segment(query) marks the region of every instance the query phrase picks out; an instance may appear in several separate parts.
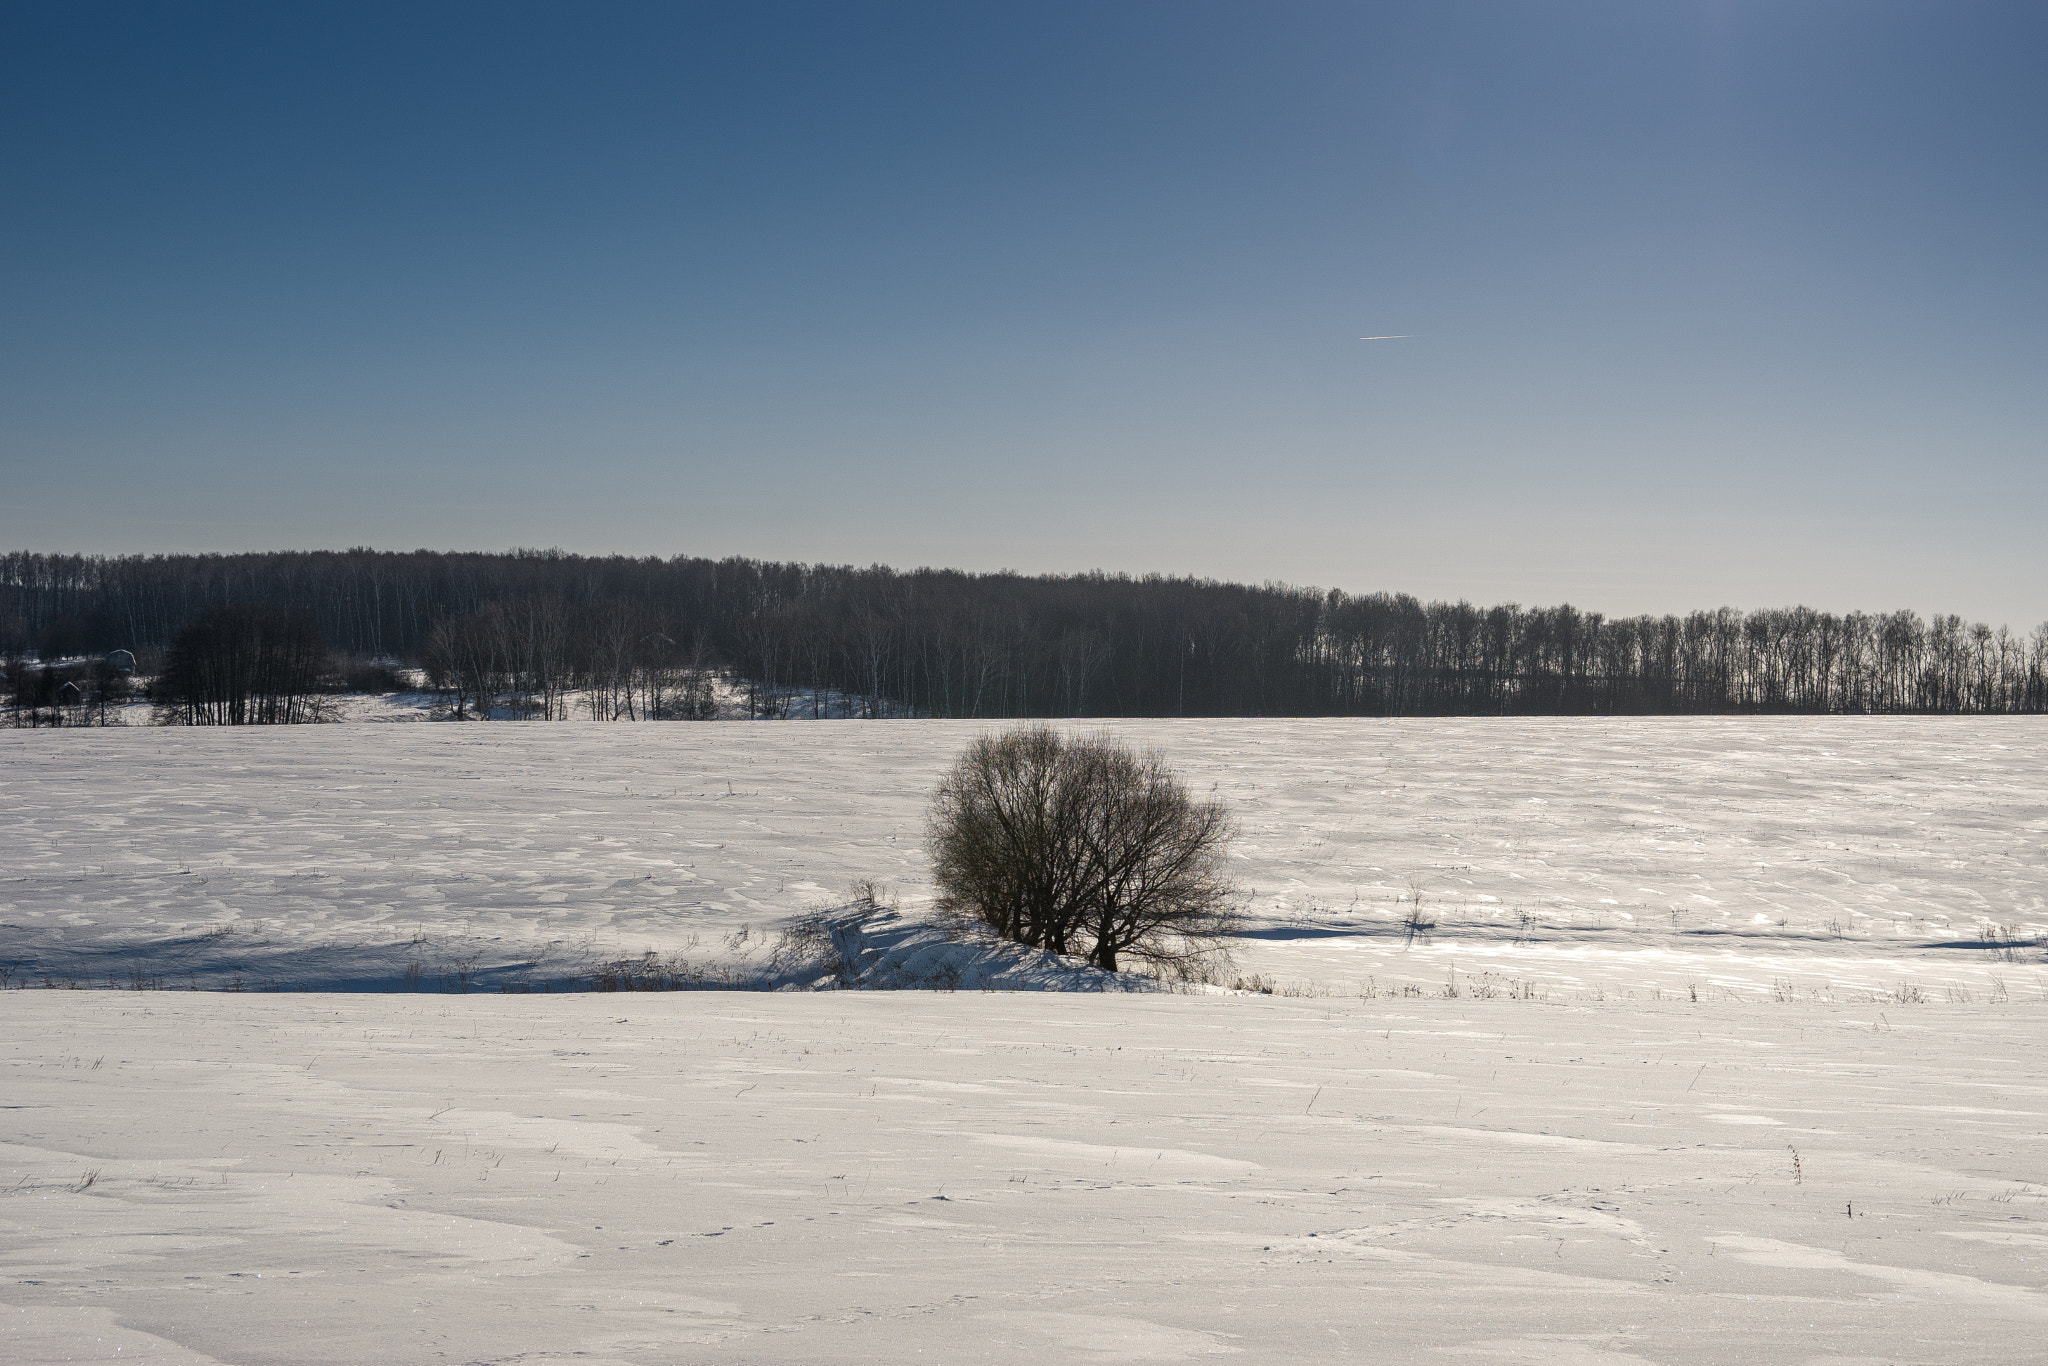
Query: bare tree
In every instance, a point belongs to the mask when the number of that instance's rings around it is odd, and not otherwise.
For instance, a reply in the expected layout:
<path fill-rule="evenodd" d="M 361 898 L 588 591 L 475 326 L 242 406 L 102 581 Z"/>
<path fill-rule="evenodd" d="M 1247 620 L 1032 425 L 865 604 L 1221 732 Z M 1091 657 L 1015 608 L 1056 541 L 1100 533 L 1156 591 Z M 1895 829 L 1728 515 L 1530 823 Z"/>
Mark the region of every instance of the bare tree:
<path fill-rule="evenodd" d="M 200 725 L 287 724 L 321 719 L 321 710 L 316 695 L 330 662 L 310 613 L 227 605 L 211 609 L 193 620 L 173 638 L 156 690 L 161 722 Z"/>
<path fill-rule="evenodd" d="M 1156 750 L 1137 754 L 1104 738 L 1069 746 L 1075 765 L 1084 771 L 1081 829 L 1086 895 L 1082 901 L 1086 931 L 1093 941 L 1088 958 L 1099 968 L 1115 972 L 1124 956 L 1158 967 L 1182 967 L 1220 954 L 1242 924 L 1238 893 L 1222 862 L 1235 827 L 1221 801 L 1196 802 Z"/>
<path fill-rule="evenodd" d="M 703 720 L 717 719 L 719 708 L 707 653 L 701 642 L 694 644 L 679 664 L 674 661 L 675 644 L 668 636 L 655 633 L 644 642 L 643 690 L 646 698 L 646 715 L 652 719 Z"/>
<path fill-rule="evenodd" d="M 644 609 L 616 600 L 605 607 L 588 626 L 588 636 L 578 653 L 586 660 L 587 704 L 594 720 L 638 720 L 640 712 L 635 695 L 644 638 L 652 632 L 653 625 Z"/>
<path fill-rule="evenodd" d="M 957 928 L 981 926 L 1013 941 L 1059 953 L 1083 953 L 1096 967 L 1116 972 L 1127 959 L 1182 972 L 1221 954 L 1241 925 L 1238 893 L 1222 863 L 1234 826 L 1220 802 L 1196 802 L 1156 752 L 1135 753 L 1105 735 L 1073 739 L 1041 725 L 980 738 L 969 747 L 935 790 L 927 827 L 941 919 Z"/>
<path fill-rule="evenodd" d="M 1051 728 L 1038 725 L 975 740 L 935 790 L 928 821 L 928 839 L 942 915 L 959 924 L 977 922 L 1016 942 L 1064 954 L 1083 890 L 1078 802 L 1082 795 L 1063 735 Z"/>

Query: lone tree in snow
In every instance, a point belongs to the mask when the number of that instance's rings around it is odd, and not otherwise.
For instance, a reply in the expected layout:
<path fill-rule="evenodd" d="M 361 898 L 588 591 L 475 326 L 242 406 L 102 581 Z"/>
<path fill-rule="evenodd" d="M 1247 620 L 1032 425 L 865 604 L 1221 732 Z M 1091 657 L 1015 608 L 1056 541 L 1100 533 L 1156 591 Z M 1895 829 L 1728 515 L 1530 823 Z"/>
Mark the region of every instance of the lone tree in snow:
<path fill-rule="evenodd" d="M 1096 967 L 1115 972 L 1125 958 L 1185 974 L 1218 957 L 1242 924 L 1237 891 L 1222 863 L 1234 826 L 1221 802 L 1197 802 L 1155 752 L 1136 753 L 1104 735 L 1072 739 L 1039 725 L 976 739 L 940 782 L 929 810 L 928 838 L 941 915 L 958 927 L 983 926 L 1016 942 L 1062 954 L 1083 954 Z"/>

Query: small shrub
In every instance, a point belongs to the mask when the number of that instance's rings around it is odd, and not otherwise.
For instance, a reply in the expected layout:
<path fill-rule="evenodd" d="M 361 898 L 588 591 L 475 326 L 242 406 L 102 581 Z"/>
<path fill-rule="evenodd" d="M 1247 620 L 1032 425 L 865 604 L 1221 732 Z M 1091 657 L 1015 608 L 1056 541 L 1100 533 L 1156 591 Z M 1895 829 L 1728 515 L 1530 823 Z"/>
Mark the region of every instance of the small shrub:
<path fill-rule="evenodd" d="M 2035 947 L 2035 941 L 2018 924 L 1986 924 L 1983 940 L 1993 961 L 2017 963 L 2022 961 L 2022 951 Z"/>
<path fill-rule="evenodd" d="M 1411 946 L 1419 938 L 1428 943 L 1436 928 L 1437 924 L 1434 913 L 1425 909 L 1425 894 L 1418 882 L 1411 882 L 1408 899 L 1410 908 L 1404 921 L 1404 946 Z M 1525 916 L 1524 924 L 1525 930 L 1529 919 Z"/>
<path fill-rule="evenodd" d="M 352 693 L 386 694 L 410 691 L 410 681 L 388 662 L 373 660 L 355 660 L 346 667 L 342 680 L 344 691 Z"/>

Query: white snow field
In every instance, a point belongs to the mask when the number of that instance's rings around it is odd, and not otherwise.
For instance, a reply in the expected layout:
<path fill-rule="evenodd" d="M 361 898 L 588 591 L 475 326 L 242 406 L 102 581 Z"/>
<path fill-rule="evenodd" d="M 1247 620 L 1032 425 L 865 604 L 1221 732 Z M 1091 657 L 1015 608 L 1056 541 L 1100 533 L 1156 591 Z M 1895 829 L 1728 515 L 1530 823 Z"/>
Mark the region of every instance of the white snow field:
<path fill-rule="evenodd" d="M 2043 1359 L 2048 1242 L 2042 1004 L 1599 1003 L 959 992 L 410 996 L 13 991 L 0 1002 L 5 1198 L 0 1200 L 0 1360 L 180 1363 L 768 1363 L 1304 1361 L 1539 1363 L 2022 1363 Z"/>
<path fill-rule="evenodd" d="M 2048 724 L 2038 719 L 1765 719 L 1138 722 L 1107 727 L 1130 742 L 1160 747 L 1199 793 L 1218 792 L 1242 818 L 1237 863 L 1255 915 L 1241 970 L 1293 990 L 1441 992 L 1452 980 L 1517 994 L 1892 993 L 2043 996 L 2048 979 L 2033 939 L 2048 930 Z M 926 895 L 922 816 L 932 782 L 982 724 L 837 721 L 618 725 L 522 723 L 0 732 L 0 971 L 12 983 L 392 989 L 412 985 L 562 986 L 597 960 L 654 952 L 706 962 L 755 954 L 790 915 L 843 897 L 855 878 L 895 883 L 912 922 Z M 1407 934 L 1417 888 L 1434 933 Z"/>
<path fill-rule="evenodd" d="M 2028 719 L 1119 722 L 1241 813 L 1240 869 L 1255 915 L 1237 972 L 1289 994 L 1163 992 L 1017 951 L 941 946 L 921 927 L 923 797 L 977 725 L 927 722 L 593 725 L 491 724 L 0 733 L 0 1214 L 0 1362 L 643 1363 L 1308 1361 L 1894 1364 L 2039 1361 L 2048 1321 L 2048 967 L 2048 726 Z M 1068 990 L 590 992 L 592 965 L 624 957 L 759 973 L 780 927 L 868 876 L 899 885 L 903 915 L 868 918 L 870 984 L 952 980 Z"/>

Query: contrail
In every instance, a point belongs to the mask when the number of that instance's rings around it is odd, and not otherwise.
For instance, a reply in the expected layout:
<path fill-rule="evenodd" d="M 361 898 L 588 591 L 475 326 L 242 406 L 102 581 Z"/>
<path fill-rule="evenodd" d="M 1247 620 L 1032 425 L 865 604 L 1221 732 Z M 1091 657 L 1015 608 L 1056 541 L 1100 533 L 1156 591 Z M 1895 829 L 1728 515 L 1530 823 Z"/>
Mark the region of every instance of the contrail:
<path fill-rule="evenodd" d="M 1372 341 L 1380 340 L 1406 339 L 1418 334 L 1391 334 L 1387 335 L 1360 337 L 1360 340 Z"/>

